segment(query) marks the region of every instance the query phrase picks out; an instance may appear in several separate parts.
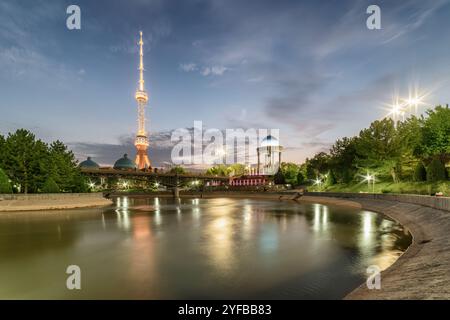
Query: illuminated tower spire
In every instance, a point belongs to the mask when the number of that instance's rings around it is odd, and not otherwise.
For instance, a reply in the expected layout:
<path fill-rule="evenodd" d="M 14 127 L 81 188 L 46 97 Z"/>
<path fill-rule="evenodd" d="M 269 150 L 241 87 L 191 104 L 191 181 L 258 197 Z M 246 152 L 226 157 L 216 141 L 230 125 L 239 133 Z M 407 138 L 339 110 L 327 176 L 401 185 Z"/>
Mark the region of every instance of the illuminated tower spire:
<path fill-rule="evenodd" d="M 135 161 L 136 165 L 139 169 L 150 168 L 151 164 L 148 156 L 147 151 L 149 143 L 145 126 L 145 107 L 148 101 L 148 95 L 144 87 L 144 79 L 143 75 L 144 71 L 143 52 L 143 34 L 140 30 L 139 51 L 140 58 L 139 69 L 139 84 L 138 89 L 135 94 L 135 98 L 138 104 L 138 129 L 135 141 L 135 145 L 137 150 Z"/>

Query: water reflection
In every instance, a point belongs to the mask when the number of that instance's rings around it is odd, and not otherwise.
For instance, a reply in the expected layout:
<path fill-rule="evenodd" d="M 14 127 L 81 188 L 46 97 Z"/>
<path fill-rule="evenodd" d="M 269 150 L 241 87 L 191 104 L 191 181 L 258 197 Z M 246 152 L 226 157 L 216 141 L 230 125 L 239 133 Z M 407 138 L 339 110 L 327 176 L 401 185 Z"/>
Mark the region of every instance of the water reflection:
<path fill-rule="evenodd" d="M 0 298 L 48 297 L 65 298 L 264 298 L 339 298 L 364 281 L 366 267 L 375 263 L 385 269 L 405 250 L 411 239 L 401 226 L 374 213 L 350 208 L 328 206 L 317 204 L 300 204 L 242 199 L 195 199 L 135 198 L 121 197 L 116 199 L 115 206 L 103 210 L 89 209 L 62 212 L 34 219 L 2 219 L 0 226 L 0 283 Z M 76 263 L 84 267 L 90 286 L 76 295 L 60 288 L 59 282 L 64 280 L 64 274 L 57 271 L 68 263 Z M 35 278 L 37 273 L 49 285 L 41 286 L 39 291 L 33 290 L 27 282 L 18 280 Z M 18 277 L 5 277 L 13 271 Z"/>
<path fill-rule="evenodd" d="M 326 234 L 328 230 L 328 207 L 320 204 L 313 204 L 314 211 L 313 228 L 314 231 L 319 232 Z"/>

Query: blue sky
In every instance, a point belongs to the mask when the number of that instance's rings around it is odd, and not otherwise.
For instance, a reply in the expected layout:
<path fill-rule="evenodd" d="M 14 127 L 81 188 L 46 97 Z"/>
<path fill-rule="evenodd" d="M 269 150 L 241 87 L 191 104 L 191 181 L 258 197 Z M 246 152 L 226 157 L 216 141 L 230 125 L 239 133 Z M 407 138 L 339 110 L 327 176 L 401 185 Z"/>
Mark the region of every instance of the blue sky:
<path fill-rule="evenodd" d="M 281 142 L 286 148 L 284 160 L 299 162 L 319 151 L 327 150 L 336 138 L 355 135 L 374 120 L 382 118 L 386 113 L 381 106 L 391 101 L 393 94 L 408 95 L 408 86 L 417 82 L 422 89 L 434 91 L 427 99 L 430 105 L 448 103 L 450 99 L 450 2 L 446 0 L 361 1 L 339 0 L 304 1 L 226 0 L 140 0 L 112 1 L 2 0 L 0 6 L 0 133 L 4 134 L 22 127 L 32 130 L 40 138 L 47 141 L 59 139 L 69 144 L 80 160 L 91 154 L 101 164 L 110 164 L 126 152 L 134 155 L 133 138 L 136 128 L 136 104 L 132 96 L 137 86 L 137 44 L 139 30 L 143 30 L 145 43 L 146 88 L 150 95 L 148 113 L 151 142 L 150 156 L 156 165 L 170 159 L 170 133 L 173 129 L 193 126 L 194 120 L 200 120 L 208 128 L 280 128 Z M 371 3 L 381 6 L 382 30 L 366 29 L 366 9 Z M 71 4 L 80 5 L 82 18 L 81 30 L 66 29 L 66 8 Z"/>

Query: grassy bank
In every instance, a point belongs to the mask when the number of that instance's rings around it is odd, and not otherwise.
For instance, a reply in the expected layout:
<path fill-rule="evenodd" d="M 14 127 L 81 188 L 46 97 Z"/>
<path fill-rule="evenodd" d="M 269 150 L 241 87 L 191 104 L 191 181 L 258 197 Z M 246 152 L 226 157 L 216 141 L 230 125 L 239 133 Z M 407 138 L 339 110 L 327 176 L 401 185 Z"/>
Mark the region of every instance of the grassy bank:
<path fill-rule="evenodd" d="M 315 191 L 344 192 L 365 192 L 386 193 L 409 194 L 432 195 L 438 192 L 443 192 L 445 196 L 450 196 L 450 182 L 447 181 L 433 184 L 425 182 L 403 182 L 399 183 L 385 182 L 378 182 L 373 186 L 371 183 L 369 187 L 367 183 L 349 184 L 337 184 L 329 186 L 312 186 L 308 188 L 308 190 Z"/>

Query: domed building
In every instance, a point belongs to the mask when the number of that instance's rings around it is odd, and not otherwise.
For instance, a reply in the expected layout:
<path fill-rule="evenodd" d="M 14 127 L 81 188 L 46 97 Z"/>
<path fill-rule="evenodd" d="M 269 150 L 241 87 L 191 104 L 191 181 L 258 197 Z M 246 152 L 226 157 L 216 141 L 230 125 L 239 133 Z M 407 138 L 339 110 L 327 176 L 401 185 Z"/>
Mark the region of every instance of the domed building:
<path fill-rule="evenodd" d="M 280 166 L 281 162 L 281 155 L 283 147 L 279 145 L 279 140 L 271 135 L 269 135 L 263 139 L 260 145 L 257 149 L 258 165 L 258 174 L 263 175 L 272 175 L 276 174 Z"/>
<path fill-rule="evenodd" d="M 124 154 L 122 158 L 118 159 L 115 163 L 113 168 L 117 170 L 134 170 L 136 169 L 136 165 L 133 161 L 129 159 L 127 154 Z"/>
<path fill-rule="evenodd" d="M 95 162 L 90 158 L 92 157 L 87 157 L 87 160 L 83 161 L 79 164 L 79 168 L 83 169 L 92 170 L 99 170 L 100 166 Z"/>

